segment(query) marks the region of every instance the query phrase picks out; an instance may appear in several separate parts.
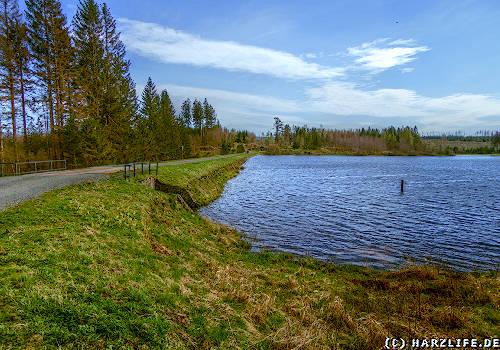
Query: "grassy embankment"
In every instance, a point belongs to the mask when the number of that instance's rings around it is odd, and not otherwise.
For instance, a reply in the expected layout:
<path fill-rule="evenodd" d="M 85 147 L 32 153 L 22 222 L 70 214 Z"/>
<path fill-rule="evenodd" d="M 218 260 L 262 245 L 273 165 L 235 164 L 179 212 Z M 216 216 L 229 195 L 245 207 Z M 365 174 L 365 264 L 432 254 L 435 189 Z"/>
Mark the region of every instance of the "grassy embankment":
<path fill-rule="evenodd" d="M 377 271 L 360 267 L 327 265 L 311 259 L 298 260 L 288 255 L 266 253 L 252 254 L 238 232 L 206 220 L 182 206 L 176 195 L 159 192 L 138 183 L 117 179 L 78 185 L 44 194 L 41 199 L 28 202 L 0 214 L 0 348 L 140 348 L 177 348 L 320 349 L 324 348 L 361 349 L 378 349 L 386 336 L 407 337 L 419 336 L 484 337 L 500 336 L 499 281 L 497 273 L 465 274 L 443 271 L 431 266 L 404 268 L 398 271 Z M 220 194 L 224 182 L 237 174 L 245 156 L 237 156 L 226 159 L 161 168 L 159 180 L 188 189 L 197 203 L 208 203 Z"/>

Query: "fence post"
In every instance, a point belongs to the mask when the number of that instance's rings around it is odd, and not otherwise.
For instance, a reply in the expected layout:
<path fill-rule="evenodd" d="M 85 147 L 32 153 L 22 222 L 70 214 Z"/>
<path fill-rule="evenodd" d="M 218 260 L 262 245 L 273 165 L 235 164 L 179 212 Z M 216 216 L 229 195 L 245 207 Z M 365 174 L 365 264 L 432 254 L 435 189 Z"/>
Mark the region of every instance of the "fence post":
<path fill-rule="evenodd" d="M 136 176 L 136 171 L 135 162 L 133 165 L 133 175 L 135 179 Z"/>
<path fill-rule="evenodd" d="M 141 166 L 141 175 L 144 175 L 144 164 L 142 161 Z"/>
<path fill-rule="evenodd" d="M 50 164 L 50 171 L 53 171 L 53 162 L 51 159 Z"/>
<path fill-rule="evenodd" d="M 150 176 L 151 172 L 151 162 L 149 162 L 148 165 L 148 173 Z"/>
<path fill-rule="evenodd" d="M 17 177 L 18 173 L 18 165 L 19 164 L 15 163 L 15 174 Z"/>
<path fill-rule="evenodd" d="M 124 168 L 124 178 L 126 181 L 127 176 L 126 178 L 126 169 L 127 165 L 125 163 Z"/>
<path fill-rule="evenodd" d="M 158 176 L 158 168 L 159 164 L 157 161 L 156 168 L 156 176 Z"/>

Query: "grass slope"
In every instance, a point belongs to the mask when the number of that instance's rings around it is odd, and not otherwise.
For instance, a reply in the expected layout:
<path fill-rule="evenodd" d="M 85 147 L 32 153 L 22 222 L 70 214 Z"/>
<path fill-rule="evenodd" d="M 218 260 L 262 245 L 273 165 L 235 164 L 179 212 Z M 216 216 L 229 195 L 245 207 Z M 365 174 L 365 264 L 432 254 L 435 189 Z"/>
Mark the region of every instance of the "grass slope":
<path fill-rule="evenodd" d="M 41 199 L 25 203 L 0 214 L 0 348 L 73 349 L 93 348 L 182 349 L 290 349 L 299 347 L 303 349 L 379 349 L 386 336 L 411 337 L 449 336 L 454 337 L 498 337 L 499 311 L 499 281 L 497 273 L 465 274 L 443 271 L 431 266 L 411 267 L 395 271 L 376 271 L 360 267 L 327 265 L 311 259 L 298 260 L 290 255 L 266 253 L 253 254 L 235 230 L 213 223 L 182 207 L 175 196 L 156 191 L 138 183 L 115 178 L 108 181 L 80 184 L 45 194 Z M 219 196 L 225 181 L 236 175 L 245 156 L 161 168 L 159 179 L 188 188 L 199 203 L 207 203 Z"/>

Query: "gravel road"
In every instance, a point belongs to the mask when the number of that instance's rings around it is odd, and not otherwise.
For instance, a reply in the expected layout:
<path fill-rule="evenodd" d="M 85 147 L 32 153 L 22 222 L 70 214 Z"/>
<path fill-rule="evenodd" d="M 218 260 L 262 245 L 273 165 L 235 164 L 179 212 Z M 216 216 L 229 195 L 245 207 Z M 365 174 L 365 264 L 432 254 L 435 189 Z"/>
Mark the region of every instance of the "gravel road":
<path fill-rule="evenodd" d="M 105 166 L 81 169 L 42 173 L 19 176 L 0 177 L 0 211 L 16 205 L 25 201 L 39 197 L 43 193 L 66 186 L 80 183 L 84 181 L 97 181 L 109 178 L 110 174 L 118 172 L 123 170 L 123 165 L 113 165 L 109 166 Z M 235 155 L 220 156 L 165 162 L 160 163 L 159 166 L 164 166 L 190 163 L 214 159 L 230 157 Z"/>

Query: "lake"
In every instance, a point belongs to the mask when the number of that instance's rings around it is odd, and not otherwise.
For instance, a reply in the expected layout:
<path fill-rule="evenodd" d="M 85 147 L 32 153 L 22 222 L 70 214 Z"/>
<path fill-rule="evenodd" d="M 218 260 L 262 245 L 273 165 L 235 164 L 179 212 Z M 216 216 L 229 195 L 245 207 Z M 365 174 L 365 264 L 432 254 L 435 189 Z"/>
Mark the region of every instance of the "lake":
<path fill-rule="evenodd" d="M 214 221 L 230 225 L 244 233 L 251 240 L 254 250 L 265 249 L 309 256 L 338 263 L 347 263 L 384 268 L 396 267 L 409 260 L 441 262 L 456 270 L 495 269 L 500 265 L 500 157 L 486 156 L 423 157 L 291 156 L 256 156 L 248 160 L 239 175 L 228 182 L 221 197 L 210 205 L 201 209 L 200 214 Z M 401 179 L 405 179 L 405 192 L 400 191 Z"/>

